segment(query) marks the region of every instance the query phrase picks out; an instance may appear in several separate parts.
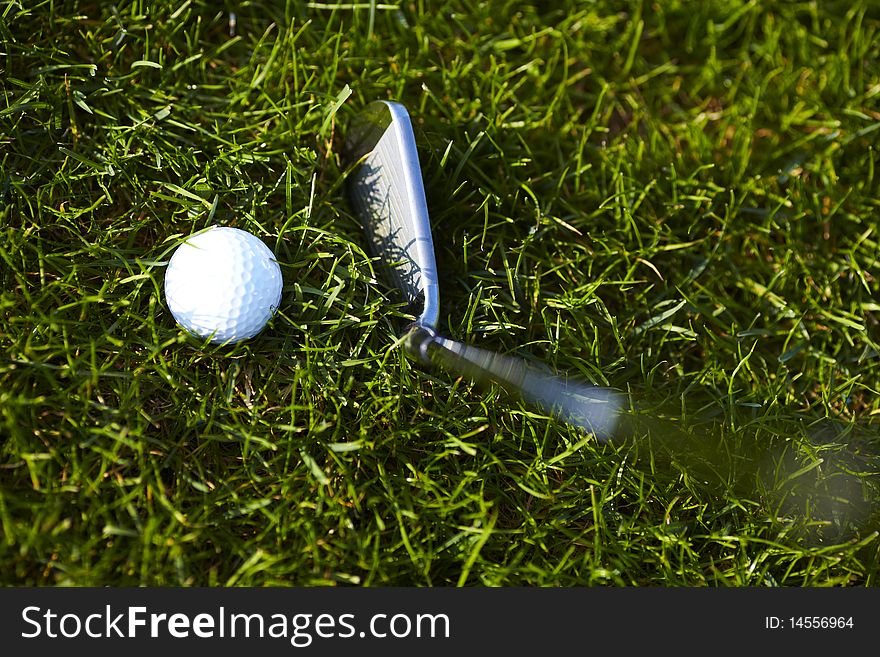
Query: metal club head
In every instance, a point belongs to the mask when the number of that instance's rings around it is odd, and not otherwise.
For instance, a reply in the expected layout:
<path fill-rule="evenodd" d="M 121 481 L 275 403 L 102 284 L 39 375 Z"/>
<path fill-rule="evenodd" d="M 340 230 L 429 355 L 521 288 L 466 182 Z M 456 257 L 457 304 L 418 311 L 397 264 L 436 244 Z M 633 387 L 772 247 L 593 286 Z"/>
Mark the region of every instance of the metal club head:
<path fill-rule="evenodd" d="M 413 129 L 405 106 L 395 102 L 377 101 L 368 105 L 352 122 L 345 142 L 345 156 L 349 163 L 360 165 L 349 175 L 347 183 L 350 200 L 363 222 L 371 250 L 391 271 L 391 276 L 404 295 L 406 301 L 415 304 L 421 301 L 423 305 L 416 324 L 432 331 L 436 330 L 439 317 L 439 286 L 430 224 Z"/>

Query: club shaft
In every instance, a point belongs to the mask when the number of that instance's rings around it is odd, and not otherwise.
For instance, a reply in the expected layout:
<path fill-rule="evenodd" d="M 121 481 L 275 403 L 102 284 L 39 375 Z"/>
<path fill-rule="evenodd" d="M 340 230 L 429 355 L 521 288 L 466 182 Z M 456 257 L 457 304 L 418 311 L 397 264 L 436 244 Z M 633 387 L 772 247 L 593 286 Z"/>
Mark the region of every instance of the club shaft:
<path fill-rule="evenodd" d="M 422 343 L 419 356 L 424 360 L 478 383 L 491 382 L 499 385 L 509 393 L 568 423 L 592 433 L 600 440 L 608 440 L 614 435 L 618 422 L 622 398 L 618 392 L 611 389 L 566 379 L 548 372 L 519 358 L 508 356 L 435 335 Z"/>

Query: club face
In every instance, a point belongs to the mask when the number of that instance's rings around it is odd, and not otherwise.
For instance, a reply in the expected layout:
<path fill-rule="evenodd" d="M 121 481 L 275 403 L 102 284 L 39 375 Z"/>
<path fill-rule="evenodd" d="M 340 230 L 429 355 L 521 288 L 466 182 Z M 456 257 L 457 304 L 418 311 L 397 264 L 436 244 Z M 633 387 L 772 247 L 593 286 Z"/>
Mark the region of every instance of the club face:
<path fill-rule="evenodd" d="M 372 253 L 388 267 L 391 279 L 403 293 L 407 302 L 423 304 L 416 324 L 435 330 L 439 317 L 439 290 L 432 236 L 415 140 L 409 116 L 405 108 L 399 103 L 378 101 L 368 105 L 352 122 L 345 142 L 345 156 L 349 163 L 361 162 L 348 176 L 347 185 L 349 197 L 364 226 Z"/>

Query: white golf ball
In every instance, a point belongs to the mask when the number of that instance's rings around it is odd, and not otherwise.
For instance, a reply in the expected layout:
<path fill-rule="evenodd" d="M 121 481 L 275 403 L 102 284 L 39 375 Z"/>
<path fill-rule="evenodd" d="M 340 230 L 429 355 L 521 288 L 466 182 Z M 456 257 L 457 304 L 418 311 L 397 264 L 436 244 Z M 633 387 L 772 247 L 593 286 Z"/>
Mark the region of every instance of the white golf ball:
<path fill-rule="evenodd" d="M 281 270 L 271 250 L 257 237 L 243 230 L 227 227 L 214 227 L 190 237 L 178 247 L 171 257 L 165 275 L 165 295 L 168 306 L 178 324 L 191 333 L 216 343 L 237 342 L 252 337 L 262 330 L 279 306 L 282 287 Z"/>

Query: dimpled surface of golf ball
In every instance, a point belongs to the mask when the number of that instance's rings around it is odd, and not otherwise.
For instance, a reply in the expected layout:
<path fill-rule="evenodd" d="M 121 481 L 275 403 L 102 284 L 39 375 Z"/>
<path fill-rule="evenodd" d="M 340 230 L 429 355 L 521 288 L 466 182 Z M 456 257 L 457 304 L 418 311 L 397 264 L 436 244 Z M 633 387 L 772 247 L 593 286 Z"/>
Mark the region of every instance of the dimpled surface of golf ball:
<path fill-rule="evenodd" d="M 191 333 L 216 343 L 236 342 L 250 338 L 261 331 L 279 306 L 282 288 L 281 270 L 271 250 L 257 237 L 243 230 L 227 227 L 214 227 L 186 239 L 173 253 L 165 273 L 165 295 L 168 306 L 178 324 Z"/>

